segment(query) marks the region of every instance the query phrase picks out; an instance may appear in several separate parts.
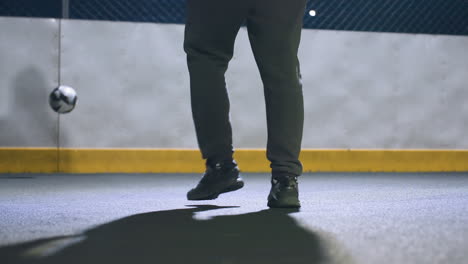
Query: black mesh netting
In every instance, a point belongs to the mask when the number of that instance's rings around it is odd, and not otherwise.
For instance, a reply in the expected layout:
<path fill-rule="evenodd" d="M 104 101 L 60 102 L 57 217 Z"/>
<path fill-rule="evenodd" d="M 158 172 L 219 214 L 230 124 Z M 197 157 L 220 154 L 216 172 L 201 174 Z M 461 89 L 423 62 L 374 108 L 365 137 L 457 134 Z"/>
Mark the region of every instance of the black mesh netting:
<path fill-rule="evenodd" d="M 311 16 L 306 13 L 304 17 L 304 27 L 315 29 L 345 30 L 362 31 L 415 33 L 464 35 L 468 35 L 468 0 L 309 0 L 307 11 L 316 10 L 316 16 Z M 70 17 L 74 19 L 85 19 L 163 23 L 185 23 L 185 0 L 68 0 Z M 15 16 L 27 16 L 60 17 L 61 0 L 0 0 L 0 15 Z M 284 0 L 286 4 L 292 0 Z M 267 4 L 269 0 L 264 0 Z"/>
<path fill-rule="evenodd" d="M 308 10 L 312 9 L 316 11 L 317 15 L 315 17 L 305 16 L 305 25 L 309 28 L 366 31 L 391 32 L 414 33 L 441 34 L 451 34 L 468 35 L 468 0 L 316 0 L 308 2 Z"/>
<path fill-rule="evenodd" d="M 185 0 L 102 0 L 75 0 L 70 2 L 70 15 L 72 18 L 85 19 L 99 19 L 125 21 L 152 22 L 161 23 L 184 23 L 185 19 Z"/>

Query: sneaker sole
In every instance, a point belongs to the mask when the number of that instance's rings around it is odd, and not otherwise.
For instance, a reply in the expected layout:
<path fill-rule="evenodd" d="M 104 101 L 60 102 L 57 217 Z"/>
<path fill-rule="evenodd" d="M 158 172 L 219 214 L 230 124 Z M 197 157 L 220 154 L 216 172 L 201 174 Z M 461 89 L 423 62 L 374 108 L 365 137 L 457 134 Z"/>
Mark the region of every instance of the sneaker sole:
<path fill-rule="evenodd" d="M 269 199 L 267 205 L 268 207 L 273 208 L 299 208 L 301 207 L 300 202 L 298 199 L 294 198 L 287 198 L 285 199 L 279 200 Z"/>
<path fill-rule="evenodd" d="M 244 182 L 243 181 L 239 181 L 229 186 L 221 191 L 207 196 L 196 198 L 189 198 L 187 199 L 193 201 L 204 200 L 213 200 L 217 198 L 220 194 L 230 192 L 235 191 L 242 188 L 244 186 Z"/>

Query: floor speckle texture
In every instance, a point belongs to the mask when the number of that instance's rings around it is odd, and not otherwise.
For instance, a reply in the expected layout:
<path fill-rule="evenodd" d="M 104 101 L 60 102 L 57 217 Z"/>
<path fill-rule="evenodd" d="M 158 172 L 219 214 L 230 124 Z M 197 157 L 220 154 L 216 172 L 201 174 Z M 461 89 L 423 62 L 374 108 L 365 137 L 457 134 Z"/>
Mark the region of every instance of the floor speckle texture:
<path fill-rule="evenodd" d="M 468 263 L 468 173 L 422 173 L 418 174 L 390 173 L 309 173 L 299 178 L 300 196 L 303 207 L 299 210 L 267 210 L 266 201 L 270 186 L 268 174 L 243 174 L 246 184 L 242 190 L 221 195 L 217 200 L 196 202 L 186 200 L 186 192 L 198 182 L 200 175 L 190 174 L 112 174 L 84 175 L 0 174 L 0 263 L 130 263 L 188 263 L 421 263 Z"/>

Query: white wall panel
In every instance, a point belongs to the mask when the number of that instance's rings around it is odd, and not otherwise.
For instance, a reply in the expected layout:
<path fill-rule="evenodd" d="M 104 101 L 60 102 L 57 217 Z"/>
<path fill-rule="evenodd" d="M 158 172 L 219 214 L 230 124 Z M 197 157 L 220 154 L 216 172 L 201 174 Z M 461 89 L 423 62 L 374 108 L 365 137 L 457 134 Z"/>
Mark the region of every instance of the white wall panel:
<path fill-rule="evenodd" d="M 58 21 L 54 19 L 37 19 L 0 17 L 0 146 L 41 147 L 56 147 L 57 131 L 57 115 L 48 107 L 48 96 L 50 92 L 58 83 Z"/>
<path fill-rule="evenodd" d="M 190 109 L 188 73 L 185 64 L 185 56 L 182 48 L 183 26 L 128 23 L 99 22 L 64 20 L 62 30 L 63 34 L 62 45 L 62 79 L 64 84 L 74 87 L 78 94 L 78 103 L 74 111 L 61 119 L 61 142 L 64 147 L 181 147 L 193 148 L 197 146 L 195 138 Z"/>
<path fill-rule="evenodd" d="M 306 114 L 303 148 L 468 148 L 468 137 L 465 132 L 468 127 L 468 108 L 464 102 L 468 95 L 467 79 L 468 67 L 468 37 L 304 30 L 300 53 L 302 66 Z M 63 23 L 62 58 L 62 83 L 76 88 L 80 97 L 75 111 L 61 118 L 63 147 L 197 147 L 190 109 L 188 74 L 183 49 L 183 25 L 169 25 L 79 21 L 68 20 Z M 266 125 L 262 84 L 252 54 L 245 29 L 241 29 L 235 47 L 235 55 L 227 75 L 228 88 L 230 92 L 235 147 L 264 147 L 266 143 Z"/>
<path fill-rule="evenodd" d="M 326 148 L 468 148 L 468 137 L 466 133 L 468 126 L 468 108 L 465 102 L 468 97 L 468 37 L 375 33 L 306 30 L 304 34 L 300 53 L 304 78 L 304 89 L 306 100 L 306 124 L 304 142 L 304 147 Z"/>

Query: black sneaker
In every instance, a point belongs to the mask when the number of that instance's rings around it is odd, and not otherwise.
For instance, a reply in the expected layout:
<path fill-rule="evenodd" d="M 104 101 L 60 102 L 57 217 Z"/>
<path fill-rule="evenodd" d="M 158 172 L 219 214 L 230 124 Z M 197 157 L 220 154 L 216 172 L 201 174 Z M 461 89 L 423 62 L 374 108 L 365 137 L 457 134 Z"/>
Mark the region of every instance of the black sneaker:
<path fill-rule="evenodd" d="M 243 187 L 244 183 L 242 179 L 239 175 L 239 169 L 235 161 L 226 162 L 218 163 L 212 166 L 207 163 L 206 167 L 207 167 L 206 171 L 202 178 L 196 187 L 189 191 L 187 195 L 188 200 L 210 200 L 215 199 L 222 193 L 224 193 L 237 190 Z"/>
<path fill-rule="evenodd" d="M 271 183 L 272 185 L 270 193 L 268 197 L 268 206 L 271 208 L 299 208 L 301 205 L 298 196 L 298 187 L 297 176 L 277 176 L 272 178 Z"/>

